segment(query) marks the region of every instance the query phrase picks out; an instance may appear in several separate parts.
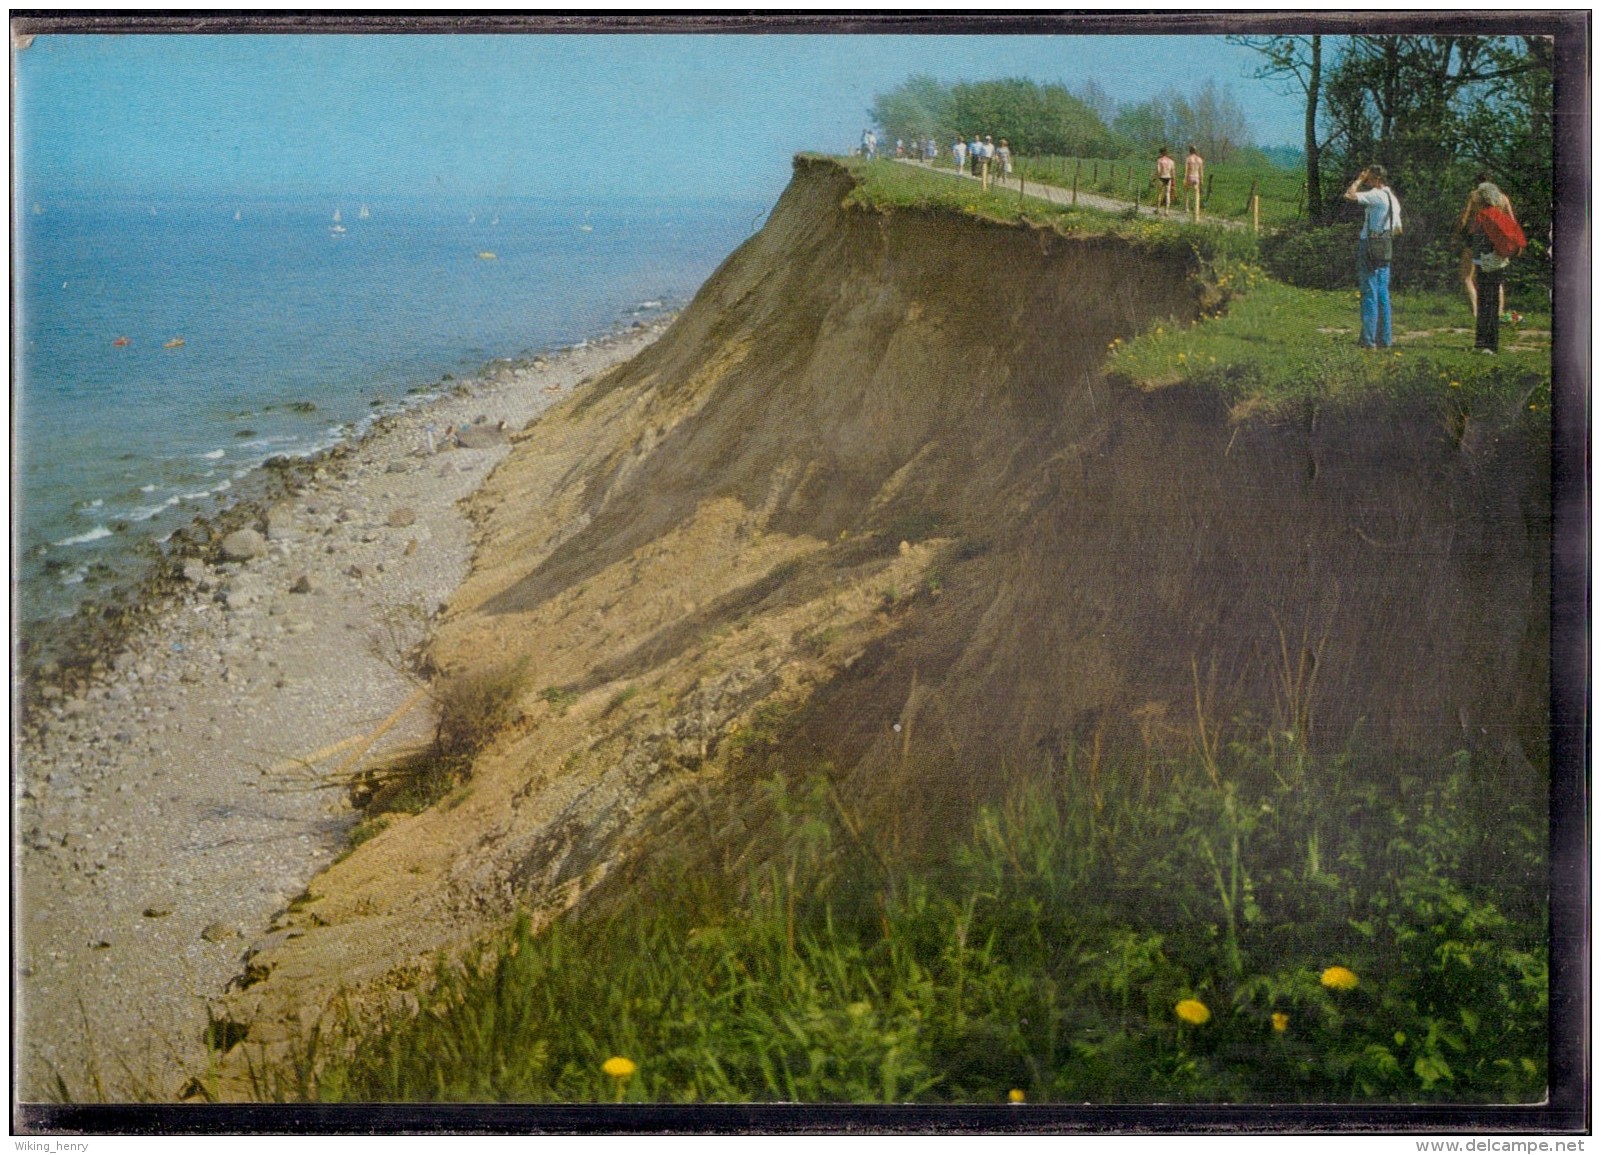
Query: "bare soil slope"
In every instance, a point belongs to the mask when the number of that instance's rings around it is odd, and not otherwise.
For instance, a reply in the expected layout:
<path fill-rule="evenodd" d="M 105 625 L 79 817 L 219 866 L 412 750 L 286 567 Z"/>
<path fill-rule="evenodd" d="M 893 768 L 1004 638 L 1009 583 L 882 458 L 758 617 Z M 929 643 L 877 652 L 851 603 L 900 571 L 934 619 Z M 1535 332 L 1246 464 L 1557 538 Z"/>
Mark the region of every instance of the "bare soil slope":
<path fill-rule="evenodd" d="M 1428 405 L 1309 410 L 1292 419 L 1231 421 L 1222 400 L 1181 387 L 1143 395 L 1103 376 L 1105 347 L 1161 318 L 1193 321 L 1203 293 L 1187 268 L 1166 265 L 1111 238 L 1075 238 L 948 215 L 843 208 L 851 180 L 839 167 L 804 159 L 765 228 L 733 255 L 656 345 L 535 423 L 475 500 L 478 558 L 438 632 L 431 654 L 445 672 L 525 662 L 533 675 L 516 723 L 479 759 L 472 782 L 429 812 L 399 821 L 326 873 L 257 954 L 231 1014 L 266 1040 L 285 1015 L 316 1012 L 336 985 L 396 984 L 430 952 L 471 939 L 521 905 L 549 913 L 567 906 L 663 829 L 715 843 L 732 813 L 712 800 L 777 769 L 829 772 L 863 820 L 891 824 L 909 843 L 944 830 L 1021 767 L 1057 759 L 1070 741 L 1159 755 L 1193 740 L 1198 698 L 1208 718 L 1292 716 L 1327 743 L 1351 738 L 1422 753 L 1487 746 L 1521 769 L 1544 756 L 1549 525 L 1548 449 L 1521 436 L 1452 426 Z"/>

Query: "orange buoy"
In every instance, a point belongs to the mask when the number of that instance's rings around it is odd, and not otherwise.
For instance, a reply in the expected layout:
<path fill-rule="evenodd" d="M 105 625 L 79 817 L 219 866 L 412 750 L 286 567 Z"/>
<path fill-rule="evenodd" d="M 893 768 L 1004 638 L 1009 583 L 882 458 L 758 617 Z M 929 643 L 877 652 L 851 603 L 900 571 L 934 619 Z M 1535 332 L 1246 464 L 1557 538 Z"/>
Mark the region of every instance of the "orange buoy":
<path fill-rule="evenodd" d="M 116 347 L 123 347 L 130 344 L 130 339 L 126 336 L 119 336 L 112 344 Z"/>

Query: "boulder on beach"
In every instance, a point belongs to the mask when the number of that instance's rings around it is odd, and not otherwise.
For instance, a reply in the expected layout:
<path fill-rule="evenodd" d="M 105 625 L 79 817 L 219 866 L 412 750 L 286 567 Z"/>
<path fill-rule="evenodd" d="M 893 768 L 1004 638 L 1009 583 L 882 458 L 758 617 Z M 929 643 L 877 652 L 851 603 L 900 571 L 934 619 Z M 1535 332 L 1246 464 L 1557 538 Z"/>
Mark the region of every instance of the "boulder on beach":
<path fill-rule="evenodd" d="M 388 526 L 392 528 L 403 528 L 415 524 L 418 515 L 414 509 L 407 507 L 395 508 L 388 516 L 387 521 Z"/>
<path fill-rule="evenodd" d="M 232 532 L 223 538 L 220 549 L 224 558 L 230 561 L 246 561 L 265 554 L 267 550 L 265 537 L 254 529 L 247 528 Z"/>
<path fill-rule="evenodd" d="M 483 424 L 472 424 L 456 430 L 456 440 L 461 447 L 470 449 L 487 448 L 507 443 L 508 439 L 506 431 L 497 425 Z"/>
<path fill-rule="evenodd" d="M 210 570 L 202 560 L 197 558 L 188 558 L 183 561 L 181 568 L 181 575 L 187 581 L 197 586 L 205 587 L 210 582 Z"/>

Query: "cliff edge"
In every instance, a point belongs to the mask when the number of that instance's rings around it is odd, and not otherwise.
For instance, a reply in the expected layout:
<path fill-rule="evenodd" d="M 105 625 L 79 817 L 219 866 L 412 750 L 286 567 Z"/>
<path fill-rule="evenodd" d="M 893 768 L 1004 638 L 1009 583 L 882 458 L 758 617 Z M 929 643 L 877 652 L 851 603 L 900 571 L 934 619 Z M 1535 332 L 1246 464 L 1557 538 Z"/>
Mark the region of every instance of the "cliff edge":
<path fill-rule="evenodd" d="M 1059 762 L 1071 744 L 1158 760 L 1232 717 L 1276 718 L 1326 747 L 1356 741 L 1412 754 L 1489 750 L 1510 775 L 1542 768 L 1548 723 L 1549 445 L 1527 430 L 1458 429 L 1425 401 L 1304 405 L 1290 414 L 1233 420 L 1224 399 L 1184 384 L 1144 393 L 1106 376 L 1105 349 L 1162 319 L 1192 323 L 1209 300 L 1196 269 L 1112 237 L 1074 236 L 947 213 L 848 206 L 853 177 L 839 165 L 804 157 L 764 228 L 729 258 L 660 341 L 532 424 L 471 505 L 478 536 L 474 569 L 443 615 L 429 657 L 443 674 L 521 667 L 527 687 L 465 786 L 423 813 L 398 819 L 323 875 L 249 959 L 250 970 L 226 1013 L 264 1043 L 283 1036 L 273 1024 L 318 1013 L 334 990 L 398 987 L 437 951 L 471 941 L 522 907 L 546 917 L 576 902 L 654 838 L 727 845 L 739 840 L 737 795 L 775 773 L 828 775 L 857 820 L 890 826 L 909 849 L 937 841 L 1020 767 Z"/>

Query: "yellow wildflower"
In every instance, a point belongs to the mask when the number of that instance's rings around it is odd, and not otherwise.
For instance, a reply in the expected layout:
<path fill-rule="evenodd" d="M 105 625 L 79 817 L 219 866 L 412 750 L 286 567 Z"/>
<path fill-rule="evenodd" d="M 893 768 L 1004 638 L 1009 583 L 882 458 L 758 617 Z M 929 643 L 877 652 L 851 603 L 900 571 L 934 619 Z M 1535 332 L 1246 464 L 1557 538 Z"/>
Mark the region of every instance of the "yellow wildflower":
<path fill-rule="evenodd" d="M 602 1063 L 602 1070 L 607 1075 L 620 1080 L 628 1078 L 637 1071 L 637 1065 L 627 1057 L 614 1056 Z"/>
<path fill-rule="evenodd" d="M 1349 990 L 1357 987 L 1359 980 L 1357 975 L 1345 966 L 1334 965 L 1323 971 L 1320 977 L 1320 981 L 1325 987 L 1335 990 Z"/>
<path fill-rule="evenodd" d="M 1280 1012 L 1276 1012 L 1271 1015 L 1272 1027 L 1275 1032 L 1283 1033 L 1287 1030 L 1289 1022 L 1289 1017 L 1286 1013 Z"/>
<path fill-rule="evenodd" d="M 1011 1103 L 1021 1103 L 1025 1101 L 1025 1094 L 1021 1089 L 1013 1088 L 1008 1092 L 1008 1098 Z"/>
<path fill-rule="evenodd" d="M 1201 1001 L 1194 999 L 1184 999 L 1177 1003 L 1174 1009 L 1177 1016 L 1185 1022 L 1197 1026 L 1202 1025 L 1209 1021 L 1211 1014 L 1209 1008 Z"/>
<path fill-rule="evenodd" d="M 1449 382 L 1451 388 L 1461 388 L 1461 382 L 1454 380 Z"/>

